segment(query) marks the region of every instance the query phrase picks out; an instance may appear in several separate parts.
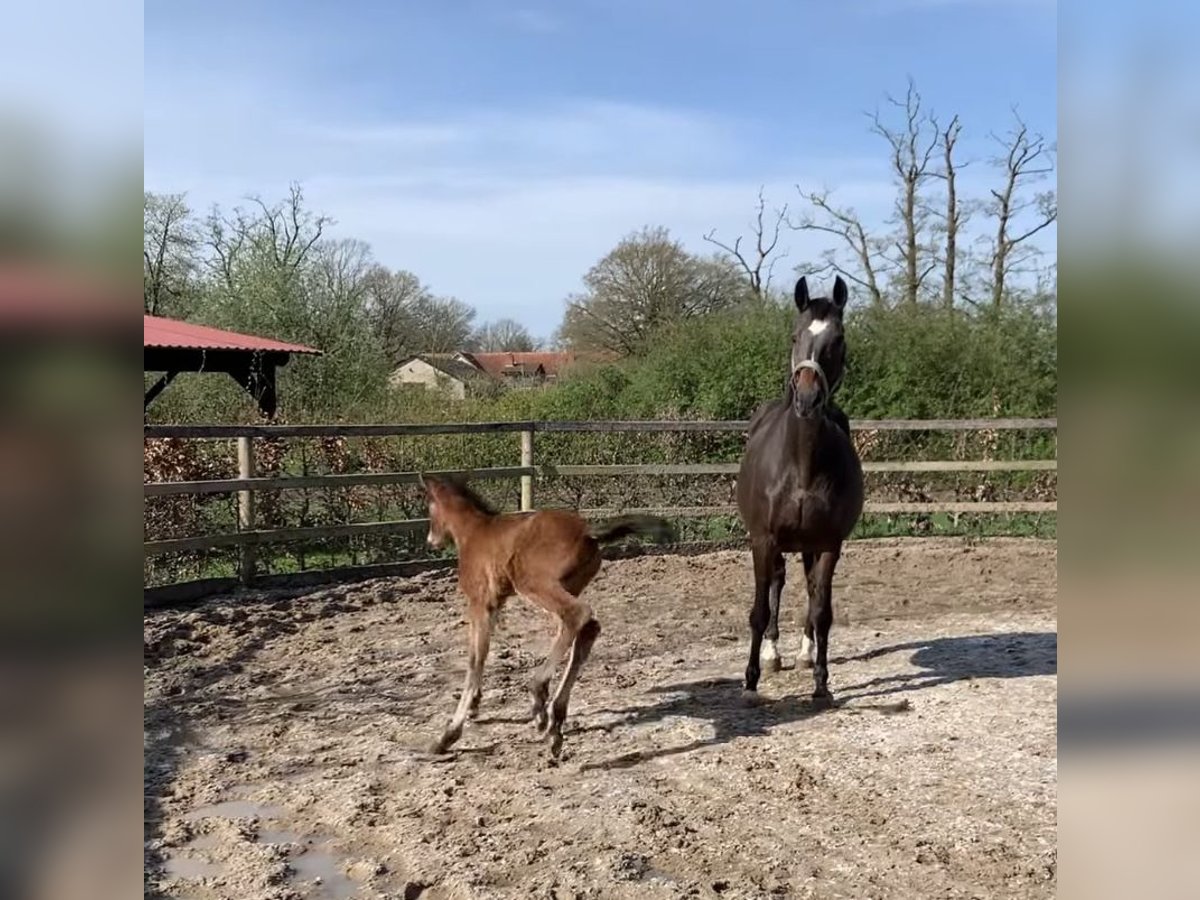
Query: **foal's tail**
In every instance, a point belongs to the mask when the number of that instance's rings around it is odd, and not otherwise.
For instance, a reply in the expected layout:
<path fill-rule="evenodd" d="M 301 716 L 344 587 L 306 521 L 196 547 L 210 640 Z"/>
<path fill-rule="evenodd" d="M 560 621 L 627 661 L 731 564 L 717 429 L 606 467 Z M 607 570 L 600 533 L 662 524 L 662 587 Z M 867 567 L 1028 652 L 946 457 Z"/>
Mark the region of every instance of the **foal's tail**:
<path fill-rule="evenodd" d="M 669 543 L 674 541 L 676 537 L 675 530 L 667 520 L 660 517 L 645 515 L 627 515 L 610 519 L 590 526 L 589 532 L 594 539 L 601 543 L 608 543 L 630 535 L 640 534 L 660 543 Z"/>

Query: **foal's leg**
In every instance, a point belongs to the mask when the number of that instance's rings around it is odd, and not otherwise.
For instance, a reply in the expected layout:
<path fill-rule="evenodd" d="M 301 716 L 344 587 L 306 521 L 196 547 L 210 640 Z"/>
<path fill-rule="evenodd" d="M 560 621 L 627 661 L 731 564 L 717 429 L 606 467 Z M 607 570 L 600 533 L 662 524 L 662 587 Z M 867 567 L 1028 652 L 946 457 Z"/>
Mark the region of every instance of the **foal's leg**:
<path fill-rule="evenodd" d="M 571 691 L 582 667 L 590 654 L 593 645 L 601 630 L 599 622 L 590 616 L 579 630 L 572 646 L 569 659 L 550 707 L 550 715 L 547 731 L 550 741 L 550 752 L 555 758 L 560 754 L 563 741 L 562 730 L 567 714 Z"/>
<path fill-rule="evenodd" d="M 443 753 L 459 739 L 465 722 L 473 707 L 477 708 L 481 691 L 483 667 L 489 650 L 492 616 L 482 604 L 471 603 L 468 609 L 468 663 L 463 688 L 454 714 L 433 747 L 434 752 Z"/>
<path fill-rule="evenodd" d="M 551 703 L 545 733 L 550 737 L 552 754 L 557 756 L 562 746 L 562 726 L 565 721 L 571 690 L 599 632 L 600 626 L 593 618 L 590 606 L 573 595 L 557 582 L 532 587 L 523 587 L 521 593 L 535 603 L 559 617 L 561 624 L 560 635 L 554 646 L 565 640 L 571 648 L 569 659 Z"/>
<path fill-rule="evenodd" d="M 557 632 L 545 661 L 535 672 L 530 687 L 532 702 L 531 718 L 540 733 L 547 729 L 549 684 L 557 668 L 572 645 L 573 636 L 560 618 Z M 601 563 L 600 553 L 596 552 L 584 560 L 561 581 L 561 587 L 576 599 L 599 570 Z M 545 606 L 541 601 L 533 601 Z"/>
<path fill-rule="evenodd" d="M 749 659 L 745 675 L 745 692 L 756 692 L 760 674 L 760 655 L 763 636 L 770 622 L 769 592 L 773 574 L 772 563 L 776 552 L 775 547 L 765 542 L 755 541 L 752 548 L 755 583 L 755 592 L 754 601 L 749 618 L 751 637 Z"/>
<path fill-rule="evenodd" d="M 778 672 L 782 666 L 777 646 L 779 635 L 779 617 L 781 596 L 786 580 L 786 563 L 782 553 L 776 552 L 772 561 L 772 575 L 769 589 L 768 600 L 770 619 L 765 632 L 761 655 L 762 666 L 769 672 Z"/>
<path fill-rule="evenodd" d="M 832 700 L 828 687 L 828 637 L 833 618 L 832 599 L 832 583 L 834 571 L 840 555 L 840 545 L 838 549 L 822 552 L 816 559 L 813 572 L 814 594 L 810 607 L 810 619 L 815 634 L 816 654 L 814 665 L 814 685 L 813 698 L 814 702 L 828 703 Z"/>
<path fill-rule="evenodd" d="M 532 700 L 531 718 L 539 732 L 544 731 L 547 725 L 549 690 L 549 684 L 559 664 L 571 646 L 573 636 L 560 620 L 556 634 L 545 661 L 535 672 L 530 685 L 530 692 Z"/>
<path fill-rule="evenodd" d="M 813 623 L 811 611 L 815 603 L 816 592 L 813 580 L 813 569 L 815 562 L 815 555 L 810 552 L 804 552 L 803 557 L 807 595 L 808 599 L 808 609 L 804 617 L 804 625 L 799 664 L 802 668 L 813 668 L 815 661 L 815 647 L 813 639 Z"/>

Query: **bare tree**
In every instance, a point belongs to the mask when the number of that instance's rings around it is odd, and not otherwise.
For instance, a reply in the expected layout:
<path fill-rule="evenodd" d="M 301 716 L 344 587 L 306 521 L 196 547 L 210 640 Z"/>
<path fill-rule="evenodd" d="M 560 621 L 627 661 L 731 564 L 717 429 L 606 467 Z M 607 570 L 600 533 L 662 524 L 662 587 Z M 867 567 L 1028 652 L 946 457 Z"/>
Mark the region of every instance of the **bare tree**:
<path fill-rule="evenodd" d="M 534 351 L 536 342 L 526 327 L 512 319 L 503 318 L 492 322 L 485 323 L 477 329 L 471 340 L 476 349 L 485 352 L 500 352 L 504 351 L 521 352 Z"/>
<path fill-rule="evenodd" d="M 571 347 L 605 350 L 624 355 L 640 352 L 651 334 L 665 324 L 726 308 L 746 299 L 747 290 L 736 270 L 725 260 L 699 258 L 689 253 L 662 228 L 646 228 L 625 238 L 584 275 L 585 293 L 569 298 L 559 338 Z"/>
<path fill-rule="evenodd" d="M 366 275 L 366 309 L 371 328 L 383 347 L 390 361 L 394 364 L 404 357 L 425 350 L 416 328 L 416 308 L 421 301 L 432 299 L 430 293 L 415 274 L 402 270 L 391 271 L 382 265 L 377 265 Z"/>
<path fill-rule="evenodd" d="M 271 271 L 278 278 L 291 278 L 299 272 L 312 249 L 322 238 L 326 228 L 333 220 L 327 216 L 313 214 L 305 208 L 302 190 L 299 185 L 292 184 L 287 199 L 273 204 L 266 203 L 261 197 L 253 196 L 248 200 L 257 208 L 253 213 L 237 207 L 229 216 L 214 208 L 207 220 L 205 242 L 210 252 L 209 268 L 229 293 L 233 293 L 238 282 L 237 269 L 240 263 L 252 257 L 253 265 L 260 270 Z"/>
<path fill-rule="evenodd" d="M 962 128 L 959 116 L 955 114 L 944 129 L 936 125 L 942 153 L 942 169 L 934 175 L 946 183 L 945 208 L 942 215 L 944 232 L 943 259 L 942 304 L 946 309 L 953 308 L 957 288 L 958 238 L 966 219 L 965 207 L 959 200 L 957 190 L 957 174 L 968 164 L 956 162 L 954 154 Z"/>
<path fill-rule="evenodd" d="M 824 255 L 826 267 L 842 275 L 866 290 L 873 306 L 882 306 L 884 302 L 877 267 L 881 253 L 881 242 L 869 236 L 856 212 L 851 208 L 839 208 L 831 203 L 829 191 L 807 192 L 797 184 L 797 192 L 812 208 L 795 221 L 789 221 L 789 226 L 795 230 L 827 233 L 838 237 L 855 259 L 856 269 L 847 268 L 840 263 L 837 250 L 829 250 Z"/>
<path fill-rule="evenodd" d="M 467 348 L 471 339 L 473 322 L 476 312 L 469 304 L 452 297 L 427 296 L 418 300 L 413 309 L 415 338 L 421 340 L 421 351 L 447 353 L 459 351 Z"/>
<path fill-rule="evenodd" d="M 1027 241 L 1057 221 L 1057 194 L 1054 190 L 1024 194 L 1025 189 L 1048 178 L 1055 171 L 1053 146 L 1048 144 L 1042 135 L 1030 132 L 1026 124 L 1014 109 L 1015 125 L 1006 136 L 992 135 L 1004 150 L 993 162 L 1003 172 L 1001 187 L 991 191 L 992 200 L 985 208 L 996 220 L 996 228 L 990 256 L 992 306 L 999 307 L 1004 303 L 1009 275 L 1038 252 Z"/>
<path fill-rule="evenodd" d="M 895 245 L 898 266 L 902 271 L 903 301 L 909 305 L 916 305 L 923 282 L 936 266 L 936 261 L 926 261 L 927 254 L 922 244 L 924 204 L 921 197 L 922 187 L 933 174 L 932 163 L 940 135 L 935 123 L 922 108 L 921 97 L 910 77 L 904 99 L 900 100 L 888 95 L 885 100 L 900 112 L 902 121 L 898 127 L 889 125 L 877 110 L 872 116 L 872 131 L 888 143 L 890 150 L 890 165 L 899 189 L 895 210 L 895 223 L 900 233 Z"/>
<path fill-rule="evenodd" d="M 143 240 L 144 276 L 144 312 L 154 315 L 169 311 L 168 307 L 179 302 L 195 266 L 193 255 L 196 245 L 196 239 L 191 220 L 191 214 L 183 195 L 161 195 L 146 191 L 144 195 L 144 223 Z"/>
<path fill-rule="evenodd" d="M 762 297 L 769 290 L 774 267 L 779 260 L 787 256 L 787 251 L 775 254 L 779 240 L 781 227 L 787 220 L 787 204 L 773 212 L 769 236 L 766 221 L 766 204 L 763 188 L 759 188 L 756 218 L 753 227 L 754 248 L 751 260 L 741 250 L 742 236 L 737 237 L 731 246 L 715 239 L 715 229 L 703 238 L 734 259 L 746 276 L 751 290 L 756 297 Z"/>

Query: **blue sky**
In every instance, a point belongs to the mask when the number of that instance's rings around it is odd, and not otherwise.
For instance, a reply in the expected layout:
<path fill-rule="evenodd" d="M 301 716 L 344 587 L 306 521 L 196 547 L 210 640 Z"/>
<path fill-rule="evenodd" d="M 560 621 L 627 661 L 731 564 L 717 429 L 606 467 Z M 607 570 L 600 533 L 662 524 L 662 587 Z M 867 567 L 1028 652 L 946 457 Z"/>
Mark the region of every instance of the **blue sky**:
<path fill-rule="evenodd" d="M 864 115 L 913 76 L 931 109 L 965 119 L 964 156 L 983 160 L 991 154 L 987 132 L 1006 128 L 1014 104 L 1033 128 L 1056 140 L 1056 11 L 1052 0 L 862 0 L 858 2 L 599 0 L 541 3 L 441 0 L 425 2 L 329 3 L 148 0 L 145 10 L 144 128 L 145 184 L 149 190 L 186 192 L 194 208 L 233 204 L 248 193 L 280 197 L 291 180 L 300 180 L 313 207 L 337 219 L 336 235 L 367 240 L 382 263 L 414 271 L 438 293 L 452 294 L 476 306 L 482 318 L 514 316 L 542 335 L 552 331 L 584 271 L 624 235 L 644 225 L 665 225 L 690 248 L 706 251 L 705 232 L 731 238 L 747 228 L 760 184 L 771 202 L 796 204 L 794 184 L 830 189 L 871 223 L 883 222 L 890 199 L 884 154 Z M 815 235 L 786 235 L 790 264 L 817 257 L 825 242 Z M 981 160 L 965 171 L 965 190 L 984 191 L 990 172 Z"/>

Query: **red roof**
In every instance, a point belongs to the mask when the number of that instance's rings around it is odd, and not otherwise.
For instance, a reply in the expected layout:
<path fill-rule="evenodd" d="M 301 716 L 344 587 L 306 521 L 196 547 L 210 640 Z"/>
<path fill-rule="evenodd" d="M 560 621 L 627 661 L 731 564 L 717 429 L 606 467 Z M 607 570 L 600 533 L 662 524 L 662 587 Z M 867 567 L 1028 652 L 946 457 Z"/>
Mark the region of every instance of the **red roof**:
<path fill-rule="evenodd" d="M 574 354 L 569 352 L 490 352 L 465 354 L 490 376 L 499 378 L 508 373 L 534 374 L 540 367 L 546 375 L 552 377 L 558 375 L 562 369 L 574 362 Z"/>
<path fill-rule="evenodd" d="M 320 355 L 321 351 L 306 346 L 282 342 L 271 339 L 228 331 L 168 318 L 143 315 L 144 347 L 222 350 L 265 351 Z"/>

